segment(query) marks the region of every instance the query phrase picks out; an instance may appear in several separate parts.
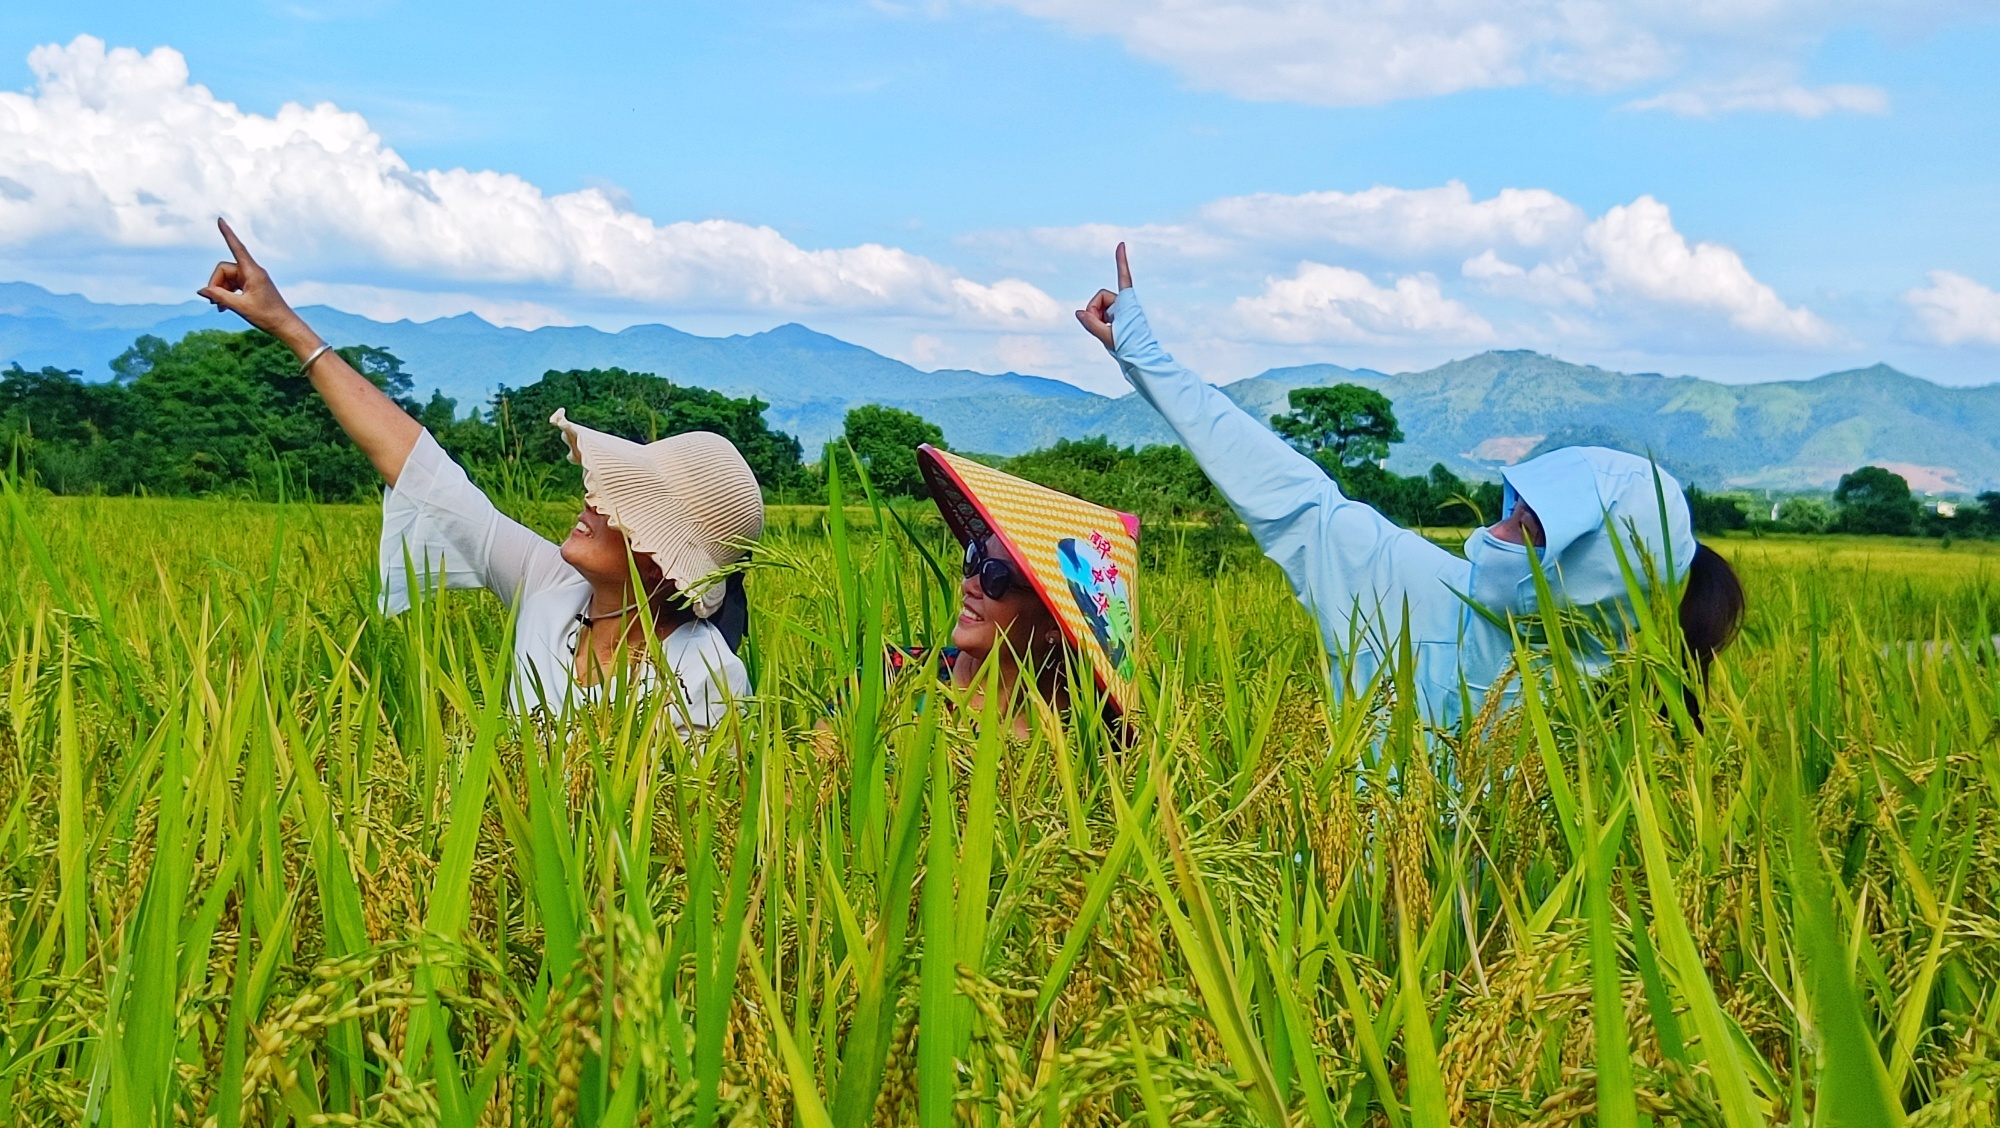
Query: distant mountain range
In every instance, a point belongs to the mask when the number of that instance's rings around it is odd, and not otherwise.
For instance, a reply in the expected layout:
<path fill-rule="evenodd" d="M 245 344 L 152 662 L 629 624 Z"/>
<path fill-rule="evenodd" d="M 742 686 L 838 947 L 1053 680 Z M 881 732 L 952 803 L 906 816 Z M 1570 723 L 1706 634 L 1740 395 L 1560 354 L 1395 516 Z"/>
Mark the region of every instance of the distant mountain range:
<path fill-rule="evenodd" d="M 1500 466 L 1557 446 L 1595 443 L 1651 454 L 1685 481 L 1716 487 L 1795 489 L 1832 487 L 1845 472 L 1870 463 L 1900 472 L 1921 493 L 1959 492 L 2000 487 L 2000 385 L 1944 387 L 1881 365 L 1802 380 L 1727 385 L 1691 377 L 1620 373 L 1524 351 L 1494 351 L 1419 372 L 1391 376 L 1324 365 L 1280 369 L 1228 386 L 1231 396 L 1261 415 L 1283 409 L 1285 393 L 1295 387 L 1346 381 L 1373 386 L 1391 397 L 1407 440 L 1391 462 L 1407 469 L 1439 460 L 1463 472 Z"/>
<path fill-rule="evenodd" d="M 1413 373 L 1390 374 L 1325 364 L 1276 369 L 1226 386 L 1225 392 L 1261 419 L 1283 410 L 1293 388 L 1343 382 L 1371 385 L 1392 398 L 1407 441 L 1395 448 L 1391 468 L 1417 473 L 1438 461 L 1467 476 L 1493 478 L 1501 467 L 1553 446 L 1594 442 L 1652 454 L 1683 479 L 1711 488 L 1829 488 L 1846 471 L 1871 463 L 1895 469 L 1922 493 L 2000 489 L 2000 385 L 1947 388 L 1882 365 L 1800 381 L 1728 385 L 1691 377 L 1619 373 L 1524 351 L 1494 351 Z M 1036 375 L 920 369 L 793 323 L 753 335 L 709 339 L 654 324 L 609 333 L 587 327 L 499 328 L 471 314 L 425 322 L 378 322 L 322 306 L 301 311 L 330 341 L 383 346 L 403 359 L 422 396 L 437 387 L 465 408 L 484 403 L 496 385 L 522 386 L 552 369 L 621 367 L 767 402 L 772 424 L 798 435 L 810 451 L 838 431 L 847 408 L 870 401 L 914 410 L 942 426 L 949 443 L 966 450 L 1013 455 L 1060 439 L 1102 434 L 1123 445 L 1173 441 L 1156 414 L 1135 395 L 1110 398 Z M 80 370 L 89 379 L 109 378 L 109 363 L 143 332 L 173 340 L 194 329 L 237 326 L 196 301 L 180 305 L 110 305 L 22 283 L 0 283 L 0 361 Z"/>

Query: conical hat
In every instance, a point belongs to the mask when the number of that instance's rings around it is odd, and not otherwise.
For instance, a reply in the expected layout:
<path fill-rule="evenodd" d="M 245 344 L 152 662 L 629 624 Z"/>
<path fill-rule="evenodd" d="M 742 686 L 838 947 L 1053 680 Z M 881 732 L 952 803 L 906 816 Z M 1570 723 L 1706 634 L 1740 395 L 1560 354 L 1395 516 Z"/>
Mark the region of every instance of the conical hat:
<path fill-rule="evenodd" d="M 1073 649 L 1085 655 L 1113 710 L 1122 714 L 1135 699 L 1137 539 L 1139 524 L 1137 517 L 1081 500 L 926 444 L 918 448 L 919 463 L 933 497 L 961 544 L 996 535 L 1060 625 Z"/>

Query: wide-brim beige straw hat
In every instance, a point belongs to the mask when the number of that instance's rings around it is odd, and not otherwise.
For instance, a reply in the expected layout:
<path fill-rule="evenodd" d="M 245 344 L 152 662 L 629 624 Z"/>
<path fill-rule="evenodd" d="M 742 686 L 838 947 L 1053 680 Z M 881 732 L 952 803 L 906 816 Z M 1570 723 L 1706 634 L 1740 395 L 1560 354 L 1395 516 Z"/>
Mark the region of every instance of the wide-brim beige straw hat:
<path fill-rule="evenodd" d="M 688 605 L 699 618 L 710 618 L 722 607 L 726 591 L 722 582 L 701 583 L 719 570 L 744 558 L 745 544 L 760 537 L 764 519 L 763 498 L 756 477 L 735 446 L 723 436 L 705 431 L 689 432 L 642 444 L 571 422 L 560 408 L 549 418 L 569 443 L 570 459 L 583 468 L 585 501 L 624 534 L 631 549 L 649 555 L 682 593 L 693 593 Z"/>
<path fill-rule="evenodd" d="M 1138 518 L 1068 495 L 926 444 L 918 448 L 919 463 L 935 503 L 961 544 L 994 535 L 1024 572 L 1034 591 L 1055 616 L 1072 648 L 1085 656 L 1113 712 L 1122 715 L 1135 700 L 1137 559 Z"/>

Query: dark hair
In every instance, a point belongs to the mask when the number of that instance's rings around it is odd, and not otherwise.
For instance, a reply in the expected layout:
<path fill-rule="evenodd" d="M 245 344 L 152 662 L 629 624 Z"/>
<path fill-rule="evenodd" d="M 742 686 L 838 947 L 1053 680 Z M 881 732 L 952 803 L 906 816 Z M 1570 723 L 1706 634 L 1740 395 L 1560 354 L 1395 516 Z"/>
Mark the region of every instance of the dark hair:
<path fill-rule="evenodd" d="M 748 609 L 743 572 L 732 572 L 726 579 L 725 596 L 721 607 L 710 620 L 721 633 L 726 644 L 732 652 L 738 651 L 748 627 Z"/>
<path fill-rule="evenodd" d="M 663 572 L 650 555 L 634 553 L 639 579 L 648 592 L 653 622 L 662 637 L 670 628 L 699 617 L 680 600 L 678 584 L 664 578 Z M 725 643 L 732 652 L 737 652 L 747 631 L 748 617 L 747 597 L 741 572 L 733 572 L 724 579 L 724 599 L 721 607 L 709 620 L 721 633 Z"/>
<path fill-rule="evenodd" d="M 682 604 L 676 583 L 665 578 L 663 571 L 651 554 L 634 552 L 632 558 L 639 583 L 646 596 L 656 633 L 662 638 L 674 627 L 694 617 L 693 612 Z"/>
<path fill-rule="evenodd" d="M 1679 626 L 1693 667 L 1691 680 L 1684 690 L 1686 706 L 1698 729 L 1702 727 L 1701 704 L 1697 689 L 1704 689 L 1711 660 L 1737 635 L 1746 607 L 1746 595 L 1739 579 L 1727 560 L 1706 544 L 1697 544 L 1678 609 Z"/>

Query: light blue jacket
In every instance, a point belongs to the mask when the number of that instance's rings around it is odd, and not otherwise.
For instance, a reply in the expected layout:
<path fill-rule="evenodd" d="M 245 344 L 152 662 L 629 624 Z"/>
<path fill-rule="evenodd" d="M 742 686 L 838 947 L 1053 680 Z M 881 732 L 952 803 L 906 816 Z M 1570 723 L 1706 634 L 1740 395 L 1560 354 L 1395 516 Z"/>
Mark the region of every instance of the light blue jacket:
<path fill-rule="evenodd" d="M 1513 656 L 1509 634 L 1472 610 L 1462 594 L 1472 590 L 1468 561 L 1393 523 L 1370 506 L 1346 497 L 1326 472 L 1215 388 L 1175 362 L 1156 340 L 1134 291 L 1127 288 L 1111 308 L 1115 358 L 1136 390 L 1161 413 L 1317 621 L 1327 653 L 1348 669 L 1353 687 L 1364 687 L 1396 649 L 1407 621 L 1419 711 L 1433 724 L 1449 727 L 1460 722 L 1467 699 L 1475 711 Z M 1671 544 L 1674 576 L 1684 576 L 1695 545 L 1679 485 L 1643 458 L 1602 448 L 1564 448 L 1505 471 L 1508 509 L 1517 493 L 1535 510 L 1548 538 L 1541 558 L 1553 588 L 1575 604 L 1619 604 L 1626 590 L 1606 529 L 1607 521 L 1657 558 Z M 1660 521 L 1662 495 L 1668 500 L 1666 521 Z"/>

